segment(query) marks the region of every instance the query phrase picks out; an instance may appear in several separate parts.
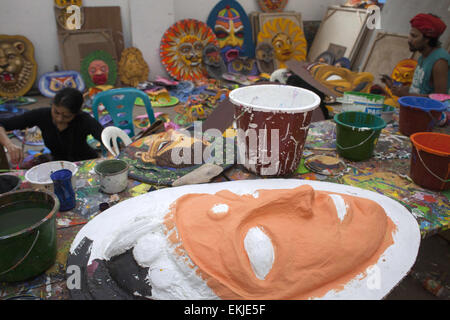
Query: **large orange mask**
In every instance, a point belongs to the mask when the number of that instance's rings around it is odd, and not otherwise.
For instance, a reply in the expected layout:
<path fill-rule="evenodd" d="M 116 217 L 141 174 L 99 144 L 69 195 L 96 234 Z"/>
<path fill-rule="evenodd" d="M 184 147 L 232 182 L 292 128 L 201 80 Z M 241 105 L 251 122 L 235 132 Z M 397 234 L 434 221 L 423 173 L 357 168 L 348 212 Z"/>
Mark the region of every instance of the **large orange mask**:
<path fill-rule="evenodd" d="M 213 291 L 222 299 L 304 299 L 321 296 L 330 290 L 341 286 L 377 262 L 382 253 L 393 243 L 392 232 L 395 226 L 382 207 L 373 201 L 357 197 L 314 190 L 311 186 L 305 185 L 294 189 L 282 190 L 259 190 L 253 195 L 238 195 L 226 190 L 213 194 L 188 194 L 178 199 L 165 219 L 166 232 L 175 249 L 175 253 L 191 263 L 190 267 L 195 269 Z"/>

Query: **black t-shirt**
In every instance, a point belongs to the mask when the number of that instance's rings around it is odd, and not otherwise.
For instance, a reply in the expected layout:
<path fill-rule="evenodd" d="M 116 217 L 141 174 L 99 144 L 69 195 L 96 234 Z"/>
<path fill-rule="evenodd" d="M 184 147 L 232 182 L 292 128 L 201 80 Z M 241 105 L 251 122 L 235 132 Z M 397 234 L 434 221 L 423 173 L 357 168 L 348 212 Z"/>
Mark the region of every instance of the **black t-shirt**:
<path fill-rule="evenodd" d="M 45 145 L 50 149 L 52 156 L 54 160 L 79 161 L 96 158 L 98 157 L 97 153 L 87 144 L 86 139 L 89 134 L 99 141 L 101 141 L 101 133 L 103 129 L 100 123 L 85 112 L 81 112 L 71 121 L 66 129 L 60 132 L 54 124 L 51 115 L 51 108 L 41 108 L 28 111 L 21 115 L 5 119 L 0 119 L 0 125 L 7 131 L 19 129 L 20 130 L 37 126 L 40 128 Z"/>

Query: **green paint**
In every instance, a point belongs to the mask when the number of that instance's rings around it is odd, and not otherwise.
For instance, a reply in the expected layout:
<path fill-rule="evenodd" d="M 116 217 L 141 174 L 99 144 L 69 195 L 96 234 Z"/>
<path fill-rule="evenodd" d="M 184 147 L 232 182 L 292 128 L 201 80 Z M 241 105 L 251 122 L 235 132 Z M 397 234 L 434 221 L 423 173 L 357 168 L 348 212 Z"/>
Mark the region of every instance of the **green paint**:
<path fill-rule="evenodd" d="M 10 235 L 28 228 L 37 223 L 47 216 L 50 212 L 52 208 L 49 204 L 32 202 L 17 202 L 10 205 L 0 208 L 0 237 Z"/>

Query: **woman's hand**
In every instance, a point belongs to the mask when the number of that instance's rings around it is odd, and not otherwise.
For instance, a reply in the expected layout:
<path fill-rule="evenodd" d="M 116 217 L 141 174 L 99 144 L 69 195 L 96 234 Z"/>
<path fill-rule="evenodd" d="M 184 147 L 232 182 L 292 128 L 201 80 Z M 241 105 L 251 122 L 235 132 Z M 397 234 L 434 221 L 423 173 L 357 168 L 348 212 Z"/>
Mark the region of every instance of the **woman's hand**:
<path fill-rule="evenodd" d="M 401 97 L 410 95 L 409 92 L 409 86 L 393 86 L 391 89 L 392 94 L 398 97 Z"/>
<path fill-rule="evenodd" d="M 15 164 L 19 164 L 23 161 L 24 157 L 24 156 L 23 152 L 21 148 L 12 143 L 10 143 L 5 146 L 8 152 L 11 162 L 11 163 Z"/>

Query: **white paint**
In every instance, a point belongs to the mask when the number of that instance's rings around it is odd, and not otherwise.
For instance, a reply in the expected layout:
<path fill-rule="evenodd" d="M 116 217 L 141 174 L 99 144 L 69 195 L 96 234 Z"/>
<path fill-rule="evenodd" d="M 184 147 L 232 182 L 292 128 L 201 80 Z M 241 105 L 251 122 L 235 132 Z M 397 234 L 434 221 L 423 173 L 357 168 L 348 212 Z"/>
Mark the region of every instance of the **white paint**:
<path fill-rule="evenodd" d="M 250 112 L 254 111 L 271 112 L 275 113 L 279 112 L 288 113 L 304 113 L 313 110 L 319 106 L 320 102 L 320 97 L 311 91 L 302 88 L 284 85 L 256 85 L 235 89 L 230 92 L 229 97 L 230 101 L 237 106 L 243 107 L 244 110 Z"/>
<path fill-rule="evenodd" d="M 225 189 L 240 195 L 247 194 L 251 195 L 261 189 L 289 189 L 304 185 L 310 185 L 316 190 L 352 195 L 376 201 L 397 226 L 397 231 L 393 233 L 394 244 L 387 249 L 375 265 L 379 268 L 381 277 L 380 290 L 369 290 L 361 274 L 348 283 L 341 292 L 330 291 L 322 299 L 382 299 L 405 277 L 415 262 L 420 242 L 420 230 L 416 220 L 407 209 L 394 200 L 374 192 L 350 186 L 325 182 L 291 179 L 259 179 L 194 185 L 162 189 L 123 201 L 98 215 L 82 228 L 75 238 L 69 250 L 72 254 L 85 236 L 93 241 L 88 264 L 95 259 L 107 259 L 121 253 L 134 246 L 140 247 L 141 252 L 134 253 L 143 265 L 151 265 L 148 281 L 153 286 L 152 299 L 217 299 L 217 297 L 201 278 L 195 274 L 196 268 L 191 269 L 188 265 L 192 263 L 188 256 L 186 261 L 173 254 L 173 250 L 162 230 L 161 222 L 170 209 L 170 205 L 180 197 L 187 194 L 200 193 L 213 194 Z M 146 237 L 149 233 L 161 237 L 165 246 L 153 246 Z M 170 286 L 167 285 L 168 278 L 171 282 Z M 174 273 L 171 277 L 166 272 Z M 152 281 L 156 282 L 158 286 L 153 285 Z M 147 251 L 150 258 L 145 257 Z M 156 268 L 162 269 L 159 273 Z"/>
<path fill-rule="evenodd" d="M 275 256 L 274 249 L 271 240 L 260 227 L 254 227 L 249 229 L 245 237 L 244 242 L 244 247 L 250 261 L 252 269 L 254 272 L 256 277 L 261 280 L 264 280 L 272 268 L 274 262 Z"/>
<path fill-rule="evenodd" d="M 215 214 L 219 214 L 228 213 L 229 207 L 227 204 L 217 204 L 213 206 L 212 211 Z"/>
<path fill-rule="evenodd" d="M 347 213 L 348 205 L 346 204 L 344 199 L 339 195 L 334 194 L 330 194 L 330 196 L 332 199 L 335 205 L 337 211 L 337 215 L 341 222 L 343 221 Z"/>

